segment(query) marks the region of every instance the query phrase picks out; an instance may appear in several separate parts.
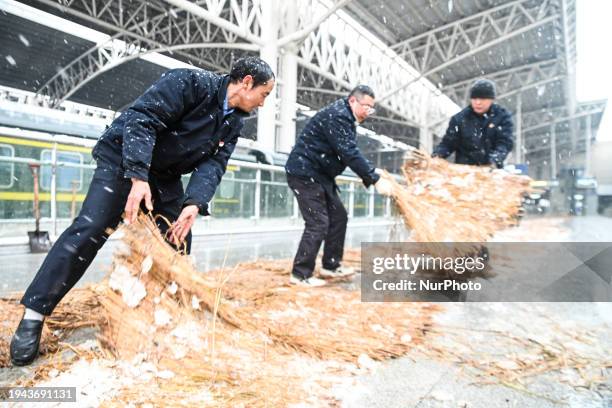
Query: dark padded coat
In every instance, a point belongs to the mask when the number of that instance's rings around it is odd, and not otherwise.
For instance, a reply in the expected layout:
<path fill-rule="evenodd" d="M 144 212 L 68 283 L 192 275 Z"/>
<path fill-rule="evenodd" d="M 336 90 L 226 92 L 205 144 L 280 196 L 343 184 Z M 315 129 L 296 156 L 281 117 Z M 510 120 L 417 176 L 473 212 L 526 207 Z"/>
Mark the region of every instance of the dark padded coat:
<path fill-rule="evenodd" d="M 513 147 L 513 126 L 511 114 L 507 110 L 494 103 L 485 115 L 477 115 L 469 105 L 451 118 L 446 133 L 441 142 L 433 151 L 433 155 L 445 158 L 455 152 L 455 162 L 459 164 L 482 165 L 492 164 L 499 168 L 503 167 L 503 162 Z"/>
<path fill-rule="evenodd" d="M 290 154 L 285 166 L 286 172 L 293 176 L 305 179 L 313 179 L 324 186 L 328 191 L 335 188 L 334 178 L 342 173 L 347 166 L 361 178 L 366 187 L 377 182 L 379 178 L 374 168 L 358 149 L 356 138 L 356 120 L 350 108 L 347 98 L 342 98 L 328 105 L 315 114 L 307 123 Z"/>
<path fill-rule="evenodd" d="M 227 163 L 234 149 L 243 126 L 243 120 L 248 114 L 237 109 L 225 117 L 223 108 L 230 77 L 198 69 L 174 69 L 167 72 L 114 121 L 101 137 L 92 153 L 97 160 L 101 159 L 121 169 L 125 178 L 135 178 L 149 182 L 158 190 L 162 201 L 170 201 L 184 195 L 183 206 L 194 204 L 198 206 L 200 214 L 208 216 L 208 205 L 226 169 Z M 185 193 L 181 182 L 181 175 L 192 173 Z"/>

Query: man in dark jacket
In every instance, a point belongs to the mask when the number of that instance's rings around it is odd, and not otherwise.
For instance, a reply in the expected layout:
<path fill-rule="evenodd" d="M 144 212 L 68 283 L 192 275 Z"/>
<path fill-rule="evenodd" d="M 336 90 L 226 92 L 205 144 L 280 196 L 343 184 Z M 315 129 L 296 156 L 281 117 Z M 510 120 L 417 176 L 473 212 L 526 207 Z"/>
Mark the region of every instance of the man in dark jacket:
<path fill-rule="evenodd" d="M 248 57 L 235 62 L 229 75 L 221 75 L 198 69 L 177 69 L 168 71 L 111 124 L 98 141 L 92 153 L 98 164 L 81 210 L 72 224 L 57 240 L 21 300 L 26 309 L 9 348 L 13 365 L 27 365 L 37 357 L 44 316 L 49 316 L 59 302 L 81 277 L 107 239 L 107 229 L 117 227 L 125 210 L 125 223 L 134 222 L 142 202 L 148 211 L 163 215 L 173 223 L 168 232 L 161 224 L 162 232 L 167 232 L 175 246 L 186 239 L 189 252 L 190 230 L 198 214 L 208 215 L 208 205 L 223 175 L 242 128 L 244 116 L 262 104 L 274 85 L 274 75 L 268 64 L 258 58 Z M 187 189 L 183 191 L 181 175 L 192 173 Z"/>
<path fill-rule="evenodd" d="M 290 279 L 290 283 L 308 286 L 321 286 L 325 282 L 312 276 L 320 246 L 325 241 L 323 254 L 321 275 L 325 277 L 337 277 L 350 275 L 353 271 L 340 265 L 342 259 L 347 223 L 347 213 L 339 197 L 334 178 L 343 172 L 348 165 L 361 179 L 366 187 L 374 184 L 381 194 L 390 194 L 391 186 L 388 180 L 380 178 L 375 169 L 363 156 L 357 147 L 356 138 L 356 126 L 374 112 L 374 93 L 368 86 L 360 85 L 353 90 L 347 98 L 340 99 L 325 107 L 309 120 L 299 137 L 286 162 L 287 182 L 294 193 L 305 222 L 305 227 L 294 262 Z"/>
<path fill-rule="evenodd" d="M 494 103 L 495 96 L 495 84 L 487 79 L 480 79 L 473 84 L 470 91 L 471 104 L 451 118 L 446 133 L 441 142 L 434 150 L 432 156 L 446 158 L 455 152 L 455 162 L 459 164 L 480 165 L 489 165 L 498 168 L 502 168 L 505 159 L 513 147 L 513 126 L 511 114 L 504 108 Z"/>

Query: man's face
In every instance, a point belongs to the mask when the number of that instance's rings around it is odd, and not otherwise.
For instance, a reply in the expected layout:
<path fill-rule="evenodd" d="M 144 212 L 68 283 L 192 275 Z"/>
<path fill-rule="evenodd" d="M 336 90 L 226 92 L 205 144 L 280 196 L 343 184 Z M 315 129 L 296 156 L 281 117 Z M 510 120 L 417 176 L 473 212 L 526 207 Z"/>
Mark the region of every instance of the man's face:
<path fill-rule="evenodd" d="M 349 104 L 351 107 L 353 113 L 359 123 L 362 123 L 367 117 L 371 115 L 375 112 L 374 107 L 375 102 L 373 98 L 368 95 L 364 95 L 359 98 L 355 96 L 351 96 L 349 99 Z"/>
<path fill-rule="evenodd" d="M 264 84 L 261 84 L 253 87 L 253 79 L 249 74 L 243 78 L 241 83 L 242 87 L 240 91 L 240 99 L 237 107 L 246 112 L 250 112 L 259 107 L 263 107 L 265 99 L 272 91 L 276 81 L 271 80 Z"/>
<path fill-rule="evenodd" d="M 472 98 L 471 101 L 471 106 L 475 113 L 482 115 L 483 114 L 489 111 L 490 108 L 493 102 L 493 99 L 477 98 Z"/>

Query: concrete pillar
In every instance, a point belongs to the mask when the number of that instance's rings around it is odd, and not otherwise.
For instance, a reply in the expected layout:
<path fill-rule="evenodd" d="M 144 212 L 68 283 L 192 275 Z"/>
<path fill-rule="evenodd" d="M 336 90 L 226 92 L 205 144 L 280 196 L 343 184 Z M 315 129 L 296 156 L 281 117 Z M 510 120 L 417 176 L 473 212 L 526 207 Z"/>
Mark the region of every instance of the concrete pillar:
<path fill-rule="evenodd" d="M 419 148 L 430 154 L 432 153 L 433 147 L 433 135 L 430 129 L 422 125 L 419 130 Z"/>
<path fill-rule="evenodd" d="M 516 117 L 516 124 L 515 122 L 516 130 L 516 134 L 515 159 L 515 163 L 524 163 L 523 150 L 523 146 L 522 123 L 522 94 L 520 91 L 517 96 Z"/>
<path fill-rule="evenodd" d="M 52 222 L 53 230 L 53 234 L 56 238 L 58 236 L 57 225 L 57 176 L 58 170 L 57 149 L 58 147 L 55 141 L 51 152 L 51 159 L 52 163 L 51 168 L 50 205 L 50 215 Z M 40 173 L 38 177 L 42 177 Z"/>
<path fill-rule="evenodd" d="M 563 35 L 566 69 L 566 80 L 564 90 L 568 110 L 567 114 L 571 117 L 575 116 L 577 103 L 576 92 L 576 71 L 575 62 L 571 53 L 570 34 L 570 26 L 568 9 L 574 1 L 568 0 L 560 0 L 562 22 L 563 24 Z M 572 118 L 569 122 L 569 128 L 571 144 L 572 160 L 573 168 L 576 164 L 573 153 L 576 151 L 577 143 L 577 132 L 576 119 Z"/>
<path fill-rule="evenodd" d="M 591 146 L 592 132 L 591 115 L 587 115 L 585 119 L 585 135 L 586 139 L 585 144 L 586 142 L 585 149 L 585 176 L 591 176 Z"/>
<path fill-rule="evenodd" d="M 260 57 L 270 65 L 275 74 L 278 72 L 278 46 L 277 46 L 280 15 L 280 5 L 279 0 L 269 0 L 261 3 L 262 11 L 262 24 L 261 35 L 265 45 L 261 48 Z M 257 126 L 257 145 L 264 150 L 274 151 L 276 147 L 276 116 L 277 90 L 275 89 L 266 99 L 264 107 L 258 109 Z"/>
<path fill-rule="evenodd" d="M 277 136 L 276 145 L 277 150 L 281 152 L 289 153 L 295 142 L 296 134 L 297 90 L 298 60 L 297 62 L 298 47 L 293 43 L 289 43 L 283 47 L 281 51 L 280 64 L 280 75 L 282 84 L 280 91 L 281 98 L 280 111 L 280 131 Z M 285 24 L 289 32 L 294 32 L 298 30 L 297 6 L 295 1 L 290 1 L 286 3 L 287 11 Z"/>
<path fill-rule="evenodd" d="M 555 180 L 557 177 L 557 157 L 556 142 L 555 123 L 553 122 L 550 126 L 551 139 L 550 144 L 551 144 L 550 155 L 551 180 Z"/>
<path fill-rule="evenodd" d="M 433 147 L 433 133 L 432 129 L 427 127 L 426 124 L 429 123 L 429 116 L 431 105 L 436 102 L 432 98 L 431 93 L 427 93 L 422 102 L 420 116 L 419 139 L 419 144 L 418 148 L 430 154 L 432 153 Z"/>

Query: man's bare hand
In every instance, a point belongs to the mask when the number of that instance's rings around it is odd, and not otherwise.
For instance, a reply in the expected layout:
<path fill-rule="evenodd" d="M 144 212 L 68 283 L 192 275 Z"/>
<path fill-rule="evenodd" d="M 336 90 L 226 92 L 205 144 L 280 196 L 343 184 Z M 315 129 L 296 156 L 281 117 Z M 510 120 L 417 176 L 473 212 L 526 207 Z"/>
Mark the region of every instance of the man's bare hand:
<path fill-rule="evenodd" d="M 140 205 L 143 200 L 145 201 L 145 205 L 148 210 L 152 212 L 153 208 L 151 197 L 151 191 L 148 182 L 133 178 L 132 179 L 132 185 L 125 207 L 125 216 L 124 223 L 129 224 L 135 222 L 137 218 Z"/>
<path fill-rule="evenodd" d="M 168 232 L 174 244 L 178 246 L 184 241 L 195 221 L 199 211 L 198 207 L 195 205 L 189 205 L 184 208 L 176 221 L 172 225 L 169 229 Z"/>

